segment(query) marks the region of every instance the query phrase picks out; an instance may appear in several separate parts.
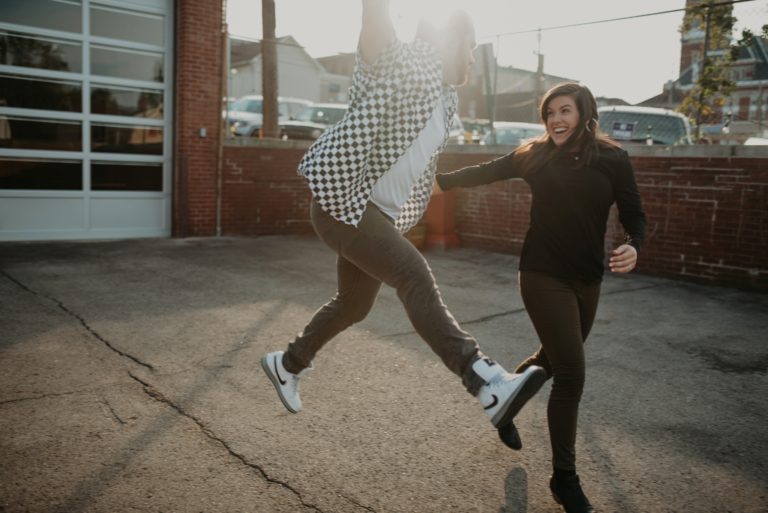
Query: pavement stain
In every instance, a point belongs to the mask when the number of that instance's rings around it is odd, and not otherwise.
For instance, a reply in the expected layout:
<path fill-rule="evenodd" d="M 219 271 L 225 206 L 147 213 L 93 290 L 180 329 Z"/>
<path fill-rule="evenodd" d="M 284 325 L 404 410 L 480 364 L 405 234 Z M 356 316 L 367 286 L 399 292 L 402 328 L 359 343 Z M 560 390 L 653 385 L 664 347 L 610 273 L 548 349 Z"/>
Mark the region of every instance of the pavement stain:
<path fill-rule="evenodd" d="M 707 367 L 713 370 L 728 374 L 768 374 L 768 354 L 757 355 L 749 354 L 721 349 L 716 350 L 703 348 L 696 348 L 689 351 L 689 353 L 703 360 Z"/>

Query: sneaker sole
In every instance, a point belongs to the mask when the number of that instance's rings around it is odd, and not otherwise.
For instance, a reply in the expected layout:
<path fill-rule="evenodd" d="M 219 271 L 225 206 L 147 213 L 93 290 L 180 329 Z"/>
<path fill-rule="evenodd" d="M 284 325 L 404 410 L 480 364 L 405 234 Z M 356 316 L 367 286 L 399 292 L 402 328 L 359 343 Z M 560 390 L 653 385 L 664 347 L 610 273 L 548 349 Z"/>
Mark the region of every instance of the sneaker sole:
<path fill-rule="evenodd" d="M 283 396 L 280 384 L 272 370 L 269 364 L 267 355 L 261 358 L 261 365 L 265 373 L 272 383 L 275 388 L 280 399 L 282 403 L 289 412 L 294 413 L 298 413 L 298 411 L 293 409 L 288 403 Z"/>
<path fill-rule="evenodd" d="M 522 449 L 522 442 L 518 431 L 515 426 L 513 421 L 509 421 L 508 423 L 500 425 L 497 431 L 500 439 L 510 449 L 518 451 Z"/>
<path fill-rule="evenodd" d="M 496 413 L 492 421 L 494 426 L 498 428 L 507 424 L 516 416 L 529 399 L 533 397 L 539 390 L 547 379 L 546 373 L 543 368 L 530 367 L 524 373 L 529 373 L 528 377 L 523 377 L 524 381 L 516 395 L 510 397 L 504 407 Z"/>

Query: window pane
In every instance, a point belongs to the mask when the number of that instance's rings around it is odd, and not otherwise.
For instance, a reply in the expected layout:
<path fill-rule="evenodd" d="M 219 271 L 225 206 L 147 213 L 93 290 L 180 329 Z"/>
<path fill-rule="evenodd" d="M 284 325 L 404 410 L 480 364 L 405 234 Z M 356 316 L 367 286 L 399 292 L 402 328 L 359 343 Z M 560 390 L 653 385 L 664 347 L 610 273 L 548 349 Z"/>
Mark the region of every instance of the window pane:
<path fill-rule="evenodd" d="M 163 33 L 163 16 L 139 13 L 101 6 L 92 6 L 90 14 L 90 23 L 92 35 L 158 45 L 163 45 L 164 40 Z"/>
<path fill-rule="evenodd" d="M 73 82 L 0 74 L 0 107 L 5 106 L 23 108 L 77 112 L 81 112 L 81 83 Z"/>
<path fill-rule="evenodd" d="M 59 161 L 24 159 L 13 159 L 1 158 L 0 163 L 0 189 L 65 190 L 82 190 L 82 164 L 78 161 Z"/>
<path fill-rule="evenodd" d="M 91 70 L 94 75 L 100 75 L 150 81 L 163 82 L 163 55 L 158 53 L 115 49 L 91 45 Z"/>
<path fill-rule="evenodd" d="M 94 123 L 91 127 L 92 141 L 92 151 L 99 152 L 162 155 L 163 129 L 160 127 L 134 126 Z"/>
<path fill-rule="evenodd" d="M 97 114 L 106 114 L 142 117 L 156 119 L 162 119 L 163 115 L 162 104 L 163 92 L 123 88 L 116 88 L 104 86 L 93 86 L 91 93 L 91 112 Z"/>
<path fill-rule="evenodd" d="M 11 23 L 56 30 L 80 33 L 82 31 L 81 2 L 77 0 L 1 0 L 0 5 L 0 20 Z"/>
<path fill-rule="evenodd" d="M 150 191 L 162 191 L 162 164 L 154 164 L 124 163 L 110 162 L 93 162 L 91 171 L 92 190 Z"/>
<path fill-rule="evenodd" d="M 50 120 L 11 116 L 5 117 L 0 114 L 0 148 L 31 149 L 37 149 L 71 151 L 80 151 L 82 147 L 82 127 L 80 121 Z"/>
<path fill-rule="evenodd" d="M 81 72 L 82 66 L 81 43 L 51 38 L 29 36 L 19 33 L 0 30 L 0 64 L 38 68 L 62 71 Z"/>

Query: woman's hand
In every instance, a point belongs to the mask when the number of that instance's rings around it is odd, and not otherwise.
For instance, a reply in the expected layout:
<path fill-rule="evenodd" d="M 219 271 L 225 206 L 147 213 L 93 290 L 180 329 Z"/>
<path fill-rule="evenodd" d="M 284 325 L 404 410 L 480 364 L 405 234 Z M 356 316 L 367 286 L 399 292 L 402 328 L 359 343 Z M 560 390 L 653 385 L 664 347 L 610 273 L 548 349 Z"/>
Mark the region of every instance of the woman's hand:
<path fill-rule="evenodd" d="M 632 246 L 628 244 L 622 244 L 622 245 L 613 250 L 609 261 L 609 265 L 611 272 L 620 273 L 627 273 L 631 271 L 635 268 L 637 260 L 637 250 Z"/>

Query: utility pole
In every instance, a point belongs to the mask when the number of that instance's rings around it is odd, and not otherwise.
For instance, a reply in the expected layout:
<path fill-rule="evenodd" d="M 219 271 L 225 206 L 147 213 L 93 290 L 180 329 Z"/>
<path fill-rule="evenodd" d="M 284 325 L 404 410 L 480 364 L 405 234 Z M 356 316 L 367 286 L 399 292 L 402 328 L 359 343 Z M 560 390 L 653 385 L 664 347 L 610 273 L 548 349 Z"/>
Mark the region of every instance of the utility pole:
<path fill-rule="evenodd" d="M 538 58 L 537 69 L 534 86 L 534 92 L 532 110 L 532 116 L 531 120 L 534 124 L 540 122 L 539 103 L 543 94 L 543 88 L 544 78 L 543 74 L 544 64 L 544 56 L 541 52 L 541 29 L 539 29 L 537 34 L 538 46 L 536 54 Z"/>
<path fill-rule="evenodd" d="M 486 108 L 488 116 L 491 134 L 492 145 L 496 143 L 494 125 L 496 105 L 495 102 L 495 76 L 492 84 L 491 78 L 491 60 L 493 59 L 493 65 L 496 66 L 496 60 L 493 55 L 493 46 L 489 42 L 481 47 L 483 63 L 483 82 L 485 89 Z"/>
<path fill-rule="evenodd" d="M 262 106 L 263 122 L 261 136 L 268 138 L 277 138 L 278 134 L 277 63 L 275 31 L 276 21 L 274 0 L 262 0 L 263 37 L 262 42 L 262 90 L 263 102 Z"/>
<path fill-rule="evenodd" d="M 709 59 L 708 54 L 710 38 L 710 32 L 711 10 L 709 6 L 706 7 L 705 30 L 705 35 L 703 53 L 702 65 L 700 73 L 702 74 L 706 73 L 707 66 L 709 65 Z M 695 143 L 698 143 L 700 139 L 704 92 L 703 87 L 699 94 L 696 116 Z"/>

